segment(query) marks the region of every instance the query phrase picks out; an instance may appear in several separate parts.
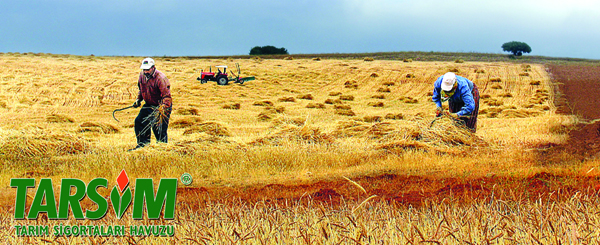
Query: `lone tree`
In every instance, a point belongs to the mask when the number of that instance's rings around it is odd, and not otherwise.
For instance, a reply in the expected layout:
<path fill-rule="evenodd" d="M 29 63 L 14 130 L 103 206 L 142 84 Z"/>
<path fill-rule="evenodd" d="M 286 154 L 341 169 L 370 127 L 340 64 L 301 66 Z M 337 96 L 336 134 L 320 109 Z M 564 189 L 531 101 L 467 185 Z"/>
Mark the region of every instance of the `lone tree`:
<path fill-rule="evenodd" d="M 288 54 L 288 51 L 284 48 L 277 48 L 273 46 L 269 45 L 265 46 L 263 46 L 261 47 L 257 46 L 253 47 L 250 51 L 250 55 L 262 55 L 281 54 Z"/>
<path fill-rule="evenodd" d="M 503 51 L 507 52 L 511 52 L 513 55 L 518 56 L 522 56 L 523 53 L 529 53 L 532 51 L 530 46 L 527 44 L 523 42 L 513 41 L 505 43 L 502 46 Z"/>

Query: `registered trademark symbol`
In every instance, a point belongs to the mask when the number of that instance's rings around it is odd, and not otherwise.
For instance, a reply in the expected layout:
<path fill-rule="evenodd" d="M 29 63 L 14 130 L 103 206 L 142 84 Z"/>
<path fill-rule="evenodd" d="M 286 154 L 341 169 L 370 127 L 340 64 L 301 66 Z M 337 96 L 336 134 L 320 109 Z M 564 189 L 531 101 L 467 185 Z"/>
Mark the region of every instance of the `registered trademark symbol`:
<path fill-rule="evenodd" d="M 184 173 L 181 177 L 181 182 L 185 185 L 190 185 L 192 182 L 192 176 L 188 173 Z"/>

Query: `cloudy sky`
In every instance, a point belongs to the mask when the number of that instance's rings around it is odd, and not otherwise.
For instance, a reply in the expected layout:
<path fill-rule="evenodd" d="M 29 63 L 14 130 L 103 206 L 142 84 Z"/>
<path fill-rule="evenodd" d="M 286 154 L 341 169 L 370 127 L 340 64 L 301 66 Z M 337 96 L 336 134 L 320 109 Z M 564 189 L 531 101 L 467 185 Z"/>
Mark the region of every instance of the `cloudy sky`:
<path fill-rule="evenodd" d="M 354 0 L 223 0 L 217 1 L 191 0 L 0 0 L 0 52 L 24 52 L 89 55 L 181 56 L 208 55 L 247 55 L 252 47 L 268 45 L 286 48 L 291 54 L 408 51 L 432 51 L 502 53 L 501 44 L 510 41 L 524 41 L 532 47 L 532 55 L 600 59 L 600 27 L 600 1 L 582 0 Z"/>

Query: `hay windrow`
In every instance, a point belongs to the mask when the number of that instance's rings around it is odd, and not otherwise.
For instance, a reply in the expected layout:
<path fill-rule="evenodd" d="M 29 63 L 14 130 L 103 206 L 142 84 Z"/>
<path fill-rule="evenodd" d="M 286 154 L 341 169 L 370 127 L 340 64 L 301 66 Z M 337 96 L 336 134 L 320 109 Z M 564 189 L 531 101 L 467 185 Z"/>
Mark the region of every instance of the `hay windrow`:
<path fill-rule="evenodd" d="M 104 123 L 88 122 L 84 122 L 78 127 L 80 127 L 79 132 L 93 132 L 105 134 L 110 134 L 119 133 L 120 129 L 112 124 Z"/>
<path fill-rule="evenodd" d="M 11 131 L 1 130 L 0 134 L 0 154 L 10 159 L 19 159 L 27 157 L 45 157 L 69 155 L 84 153 L 92 151 L 92 147 L 89 141 L 83 138 L 69 134 L 54 134 L 35 132 Z"/>
<path fill-rule="evenodd" d="M 282 127 L 281 129 L 259 138 L 249 143 L 251 145 L 283 145 L 288 143 L 309 144 L 330 144 L 334 142 L 334 138 L 327 134 L 322 132 L 319 128 L 311 126 L 304 126 L 300 127 L 293 125 L 288 124 Z"/>
<path fill-rule="evenodd" d="M 215 122 L 204 122 L 206 123 L 202 123 L 192 126 L 184 131 L 182 135 L 187 135 L 197 133 L 205 133 L 209 135 L 218 136 L 223 136 L 227 137 L 232 136 L 230 132 L 226 127 L 219 123 Z"/>
<path fill-rule="evenodd" d="M 253 104 L 253 106 L 272 106 L 274 105 L 273 102 L 266 100 L 262 100 L 264 101 L 255 101 Z"/>
<path fill-rule="evenodd" d="M 186 117 L 176 120 L 175 119 L 172 123 L 171 121 L 169 125 L 171 128 L 187 128 L 192 126 L 203 122 L 204 121 L 200 118 L 202 117 L 194 116 L 188 116 L 190 117 Z"/>
<path fill-rule="evenodd" d="M 52 123 L 71 123 L 75 122 L 75 120 L 68 116 L 59 114 L 51 114 L 46 117 L 46 121 Z"/>
<path fill-rule="evenodd" d="M 198 115 L 198 110 L 195 108 L 191 108 L 191 107 L 189 108 L 183 108 L 176 110 L 176 113 L 180 115 Z"/>
<path fill-rule="evenodd" d="M 325 109 L 326 108 L 325 104 L 321 103 L 308 103 L 306 107 L 307 108 Z"/>
<path fill-rule="evenodd" d="M 224 109 L 239 110 L 241 108 L 241 104 L 239 103 L 229 103 L 231 104 L 226 104 L 221 107 Z"/>

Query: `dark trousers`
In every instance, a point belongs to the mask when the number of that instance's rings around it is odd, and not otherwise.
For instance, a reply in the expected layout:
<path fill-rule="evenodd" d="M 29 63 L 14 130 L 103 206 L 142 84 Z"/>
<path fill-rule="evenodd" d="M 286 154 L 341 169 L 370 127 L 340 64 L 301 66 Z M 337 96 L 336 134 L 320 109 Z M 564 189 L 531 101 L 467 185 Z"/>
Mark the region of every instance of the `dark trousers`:
<path fill-rule="evenodd" d="M 166 118 L 163 118 L 161 123 L 158 119 L 153 113 L 156 107 L 153 107 L 144 105 L 140 110 L 138 115 L 135 120 L 135 124 L 134 128 L 137 140 L 138 146 L 142 146 L 146 145 L 150 143 L 151 135 L 151 131 L 154 132 L 157 142 L 167 143 L 168 139 L 168 135 L 167 133 L 170 115 L 170 109 L 168 109 L 166 113 Z"/>
<path fill-rule="evenodd" d="M 472 93 L 475 104 L 475 108 L 470 116 L 462 117 L 460 118 L 466 127 L 468 128 L 474 133 L 476 132 L 477 124 L 477 120 L 479 108 L 479 102 L 480 98 L 477 86 L 474 83 L 473 86 Z M 461 110 L 461 109 L 464 105 L 464 102 L 455 102 L 451 100 L 449 102 L 449 110 L 451 113 L 455 113 Z"/>

